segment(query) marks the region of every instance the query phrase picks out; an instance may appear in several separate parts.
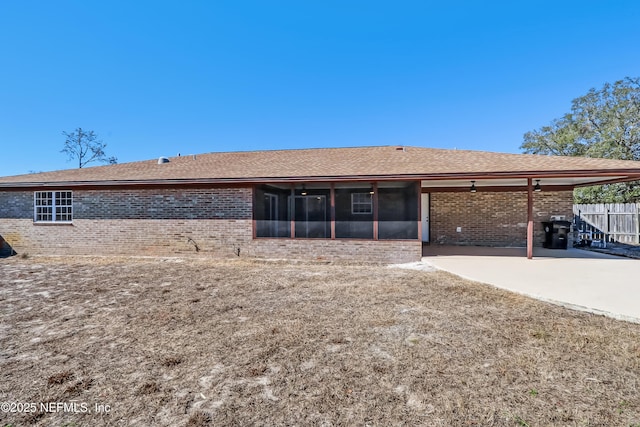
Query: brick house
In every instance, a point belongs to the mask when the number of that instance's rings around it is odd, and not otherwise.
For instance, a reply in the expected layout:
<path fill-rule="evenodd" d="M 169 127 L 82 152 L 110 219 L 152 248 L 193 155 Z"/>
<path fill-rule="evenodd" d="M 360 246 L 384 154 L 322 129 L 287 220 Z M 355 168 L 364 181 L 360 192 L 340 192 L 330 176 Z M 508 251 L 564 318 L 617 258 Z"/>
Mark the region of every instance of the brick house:
<path fill-rule="evenodd" d="M 543 239 L 541 222 L 556 214 L 572 219 L 572 188 L 584 185 L 640 179 L 640 162 L 585 158 L 541 156 L 407 147 L 370 147 L 215 153 L 0 178 L 0 236 L 19 253 L 164 255 L 194 253 L 224 257 L 243 256 L 257 258 L 340 259 L 395 262 L 420 260 L 423 245 L 527 246 L 529 257 Z"/>

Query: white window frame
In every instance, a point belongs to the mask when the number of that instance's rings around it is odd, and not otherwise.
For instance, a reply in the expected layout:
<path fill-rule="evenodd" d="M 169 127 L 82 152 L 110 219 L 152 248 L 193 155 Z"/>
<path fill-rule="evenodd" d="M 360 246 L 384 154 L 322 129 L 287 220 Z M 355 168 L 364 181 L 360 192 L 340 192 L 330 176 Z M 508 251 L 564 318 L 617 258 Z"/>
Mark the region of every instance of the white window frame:
<path fill-rule="evenodd" d="M 34 191 L 34 223 L 53 223 L 68 224 L 73 222 L 73 191 L 69 190 L 48 190 L 44 191 Z"/>
<path fill-rule="evenodd" d="M 373 212 L 373 198 L 371 194 L 362 192 L 364 193 L 351 193 L 351 213 L 354 215 L 371 215 Z"/>

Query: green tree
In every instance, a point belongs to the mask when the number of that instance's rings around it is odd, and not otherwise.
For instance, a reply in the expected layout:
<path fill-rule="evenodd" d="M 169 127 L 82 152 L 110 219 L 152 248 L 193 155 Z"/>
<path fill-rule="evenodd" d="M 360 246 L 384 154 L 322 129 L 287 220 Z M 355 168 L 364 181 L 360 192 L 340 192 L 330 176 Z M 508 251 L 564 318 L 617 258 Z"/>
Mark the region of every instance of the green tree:
<path fill-rule="evenodd" d="M 612 84 L 606 83 L 600 90 L 590 89 L 587 94 L 572 101 L 571 112 L 554 121 L 549 125 L 525 134 L 521 148 L 525 153 L 538 154 L 594 157 L 640 161 L 640 78 L 628 77 Z M 634 202 L 640 200 L 640 182 L 631 182 L 576 189 L 574 196 L 577 203 L 616 202 Z"/>
<path fill-rule="evenodd" d="M 66 139 L 62 153 L 66 153 L 69 161 L 74 160 L 78 161 L 78 167 L 81 168 L 90 163 L 95 162 L 101 162 L 111 164 L 117 164 L 117 157 L 107 157 L 104 151 L 107 145 L 98 138 L 94 131 L 85 131 L 80 127 L 71 132 L 62 132 Z"/>

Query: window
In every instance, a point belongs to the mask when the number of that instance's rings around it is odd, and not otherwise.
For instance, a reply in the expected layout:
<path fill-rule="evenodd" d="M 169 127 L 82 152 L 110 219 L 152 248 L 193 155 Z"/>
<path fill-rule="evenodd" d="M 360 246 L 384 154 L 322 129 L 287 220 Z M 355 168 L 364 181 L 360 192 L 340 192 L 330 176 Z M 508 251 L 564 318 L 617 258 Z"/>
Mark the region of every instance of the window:
<path fill-rule="evenodd" d="M 372 209 L 372 195 L 369 193 L 351 193 L 351 206 L 352 214 L 371 214 L 373 210 Z"/>
<path fill-rule="evenodd" d="M 42 191 L 34 193 L 34 222 L 72 222 L 72 191 Z"/>

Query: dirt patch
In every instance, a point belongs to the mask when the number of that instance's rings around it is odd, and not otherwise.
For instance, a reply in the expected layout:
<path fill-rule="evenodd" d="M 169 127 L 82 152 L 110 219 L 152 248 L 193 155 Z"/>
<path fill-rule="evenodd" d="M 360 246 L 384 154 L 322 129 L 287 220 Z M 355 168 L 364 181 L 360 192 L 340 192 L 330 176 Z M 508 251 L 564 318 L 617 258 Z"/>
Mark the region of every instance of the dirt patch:
<path fill-rule="evenodd" d="M 162 259 L 16 257 L 0 260 L 0 401 L 11 405 L 0 407 L 0 425 L 138 425 L 142 426 L 279 425 L 570 426 L 640 426 L 640 326 L 558 307 L 457 278 L 444 272 L 365 266 Z"/>

